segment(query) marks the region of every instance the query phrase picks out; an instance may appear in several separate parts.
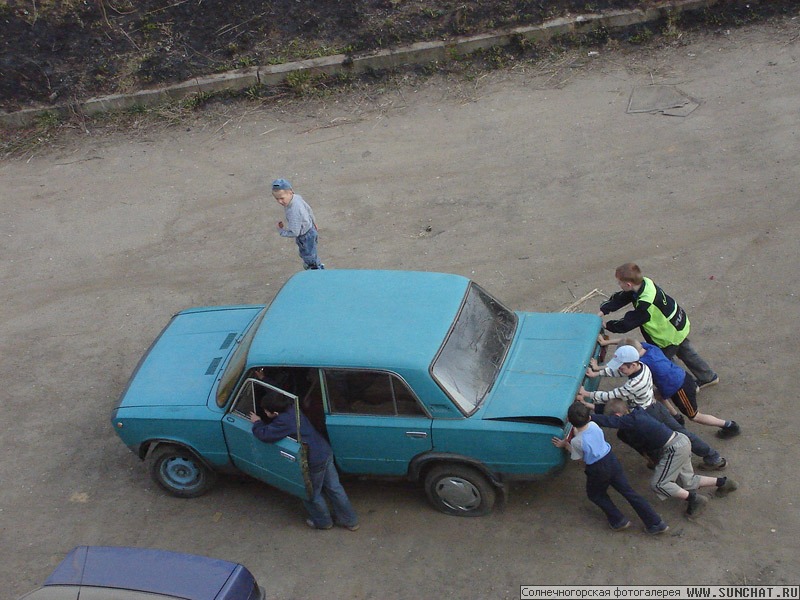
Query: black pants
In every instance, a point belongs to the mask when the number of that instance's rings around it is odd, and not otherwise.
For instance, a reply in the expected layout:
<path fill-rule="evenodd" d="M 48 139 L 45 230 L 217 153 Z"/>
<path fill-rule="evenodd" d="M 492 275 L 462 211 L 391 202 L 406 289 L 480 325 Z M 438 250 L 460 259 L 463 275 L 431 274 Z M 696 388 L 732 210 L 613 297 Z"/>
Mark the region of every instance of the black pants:
<path fill-rule="evenodd" d="M 617 527 L 621 525 L 627 520 L 608 495 L 608 488 L 612 487 L 624 497 L 636 512 L 646 527 L 652 527 L 661 522 L 661 518 L 646 500 L 631 487 L 616 456 L 610 451 L 607 455 L 598 461 L 586 466 L 585 471 L 587 477 L 586 492 L 589 499 L 603 510 L 611 527 Z"/>

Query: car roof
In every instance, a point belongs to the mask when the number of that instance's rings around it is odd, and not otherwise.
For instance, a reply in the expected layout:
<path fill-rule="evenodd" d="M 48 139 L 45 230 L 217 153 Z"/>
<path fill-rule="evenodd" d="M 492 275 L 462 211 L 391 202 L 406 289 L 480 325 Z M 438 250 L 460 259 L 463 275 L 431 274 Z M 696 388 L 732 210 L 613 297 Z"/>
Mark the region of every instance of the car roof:
<path fill-rule="evenodd" d="M 142 548 L 97 546 L 80 546 L 73 549 L 56 568 L 45 583 L 45 587 L 52 585 L 79 585 L 136 590 L 196 600 L 213 600 L 237 569 L 243 568 L 239 564 L 217 559 L 156 549 Z"/>
<path fill-rule="evenodd" d="M 469 279 L 457 275 L 427 272 L 359 270 L 315 270 L 297 273 L 286 283 L 270 305 L 250 348 L 249 365 L 274 364 L 379 368 L 427 368 L 441 345 L 457 314 L 470 283 Z"/>

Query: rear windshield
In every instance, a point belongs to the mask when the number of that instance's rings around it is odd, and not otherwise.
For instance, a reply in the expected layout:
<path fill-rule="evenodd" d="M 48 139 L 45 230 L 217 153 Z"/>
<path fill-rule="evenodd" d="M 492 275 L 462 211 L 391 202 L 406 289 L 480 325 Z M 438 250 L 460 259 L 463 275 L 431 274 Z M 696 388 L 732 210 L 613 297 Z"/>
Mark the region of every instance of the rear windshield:
<path fill-rule="evenodd" d="M 432 366 L 432 375 L 465 415 L 473 413 L 481 404 L 496 379 L 513 338 L 517 323 L 517 316 L 476 284 L 471 283 L 460 311 L 450 332 Z"/>

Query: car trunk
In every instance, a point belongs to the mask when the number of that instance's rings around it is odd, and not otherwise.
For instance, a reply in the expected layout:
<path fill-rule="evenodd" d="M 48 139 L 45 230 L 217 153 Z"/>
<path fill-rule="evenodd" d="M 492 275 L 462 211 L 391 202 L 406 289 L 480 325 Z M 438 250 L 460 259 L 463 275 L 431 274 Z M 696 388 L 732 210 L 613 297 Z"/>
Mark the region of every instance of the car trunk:
<path fill-rule="evenodd" d="M 481 418 L 487 419 L 534 418 L 546 421 L 553 419 L 563 422 L 568 408 L 584 378 L 587 365 L 597 346 L 597 337 L 600 330 L 600 321 L 597 316 L 588 314 L 538 313 L 517 313 L 519 317 L 517 332 L 499 379 L 495 383 L 482 409 Z"/>

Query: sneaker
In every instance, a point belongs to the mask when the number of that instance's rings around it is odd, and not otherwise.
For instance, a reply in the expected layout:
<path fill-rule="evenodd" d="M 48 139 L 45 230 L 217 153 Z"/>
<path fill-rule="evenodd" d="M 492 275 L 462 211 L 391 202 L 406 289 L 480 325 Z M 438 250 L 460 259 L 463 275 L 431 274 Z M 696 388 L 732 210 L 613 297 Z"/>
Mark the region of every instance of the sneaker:
<path fill-rule="evenodd" d="M 685 515 L 690 519 L 695 518 L 701 514 L 705 508 L 708 502 L 708 498 L 700 494 L 696 494 L 693 499 L 689 499 Z"/>
<path fill-rule="evenodd" d="M 700 470 L 709 471 L 719 471 L 725 469 L 727 465 L 727 462 L 725 458 L 721 458 L 719 462 L 711 464 L 704 462 L 699 464 L 698 467 Z"/>
<path fill-rule="evenodd" d="M 731 438 L 736 436 L 740 434 L 740 427 L 735 421 L 731 421 L 730 426 L 720 428 L 717 432 L 717 436 L 724 439 Z"/>
<path fill-rule="evenodd" d="M 333 523 L 326 525 L 328 526 L 320 526 L 322 527 L 315 525 L 315 524 L 312 519 L 311 520 L 310 518 L 305 521 L 306 525 L 313 529 L 325 530 L 329 530 L 333 527 Z"/>
<path fill-rule="evenodd" d="M 350 531 L 357 531 L 360 527 L 361 526 L 357 523 L 353 525 L 345 525 L 342 523 L 337 521 L 333 521 L 335 526 L 347 529 Z"/>
<path fill-rule="evenodd" d="M 668 531 L 669 527 L 664 521 L 660 521 L 658 524 L 645 528 L 645 532 L 650 535 L 659 535 L 664 533 Z"/>
<path fill-rule="evenodd" d="M 718 384 L 719 384 L 720 381 L 719 376 L 715 374 L 713 378 L 711 380 L 702 383 L 698 382 L 698 390 L 708 387 L 714 386 Z"/>
<path fill-rule="evenodd" d="M 609 523 L 610 528 L 614 531 L 622 531 L 630 527 L 631 525 L 631 521 L 626 519 L 624 522 L 619 525 L 615 526 Z"/>
<path fill-rule="evenodd" d="M 727 478 L 723 485 L 717 488 L 716 493 L 717 496 L 724 497 L 730 493 L 738 489 L 738 484 L 736 481 L 729 478 Z"/>

